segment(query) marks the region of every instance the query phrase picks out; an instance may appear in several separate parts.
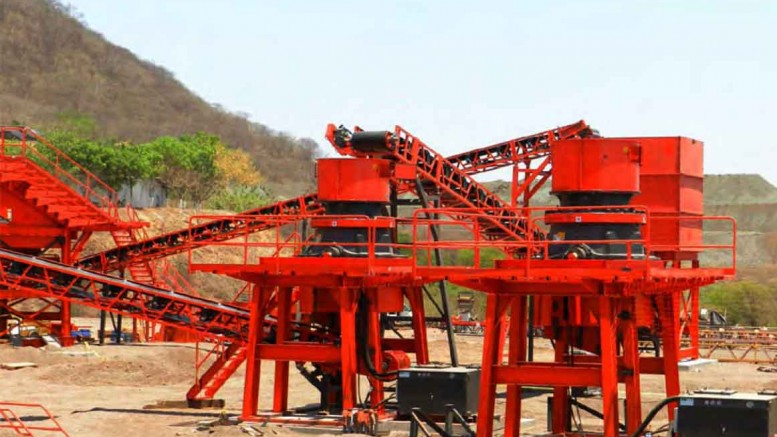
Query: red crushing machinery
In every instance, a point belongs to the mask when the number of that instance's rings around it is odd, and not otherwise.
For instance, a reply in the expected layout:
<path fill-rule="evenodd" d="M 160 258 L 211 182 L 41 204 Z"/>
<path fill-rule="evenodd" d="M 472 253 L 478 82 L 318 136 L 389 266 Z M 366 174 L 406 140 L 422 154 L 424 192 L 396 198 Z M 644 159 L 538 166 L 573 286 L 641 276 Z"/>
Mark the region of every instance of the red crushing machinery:
<path fill-rule="evenodd" d="M 400 126 L 391 131 L 366 131 L 329 125 L 326 138 L 343 158 L 318 160 L 318 192 L 230 216 L 192 217 L 189 228 L 148 238 L 122 237 L 115 248 L 79 260 L 72 252 L 58 261 L 10 244 L 14 251 L 0 250 L 2 298 L 18 295 L 81 304 L 185 330 L 225 345 L 187 394 L 189 400 L 210 399 L 244 361 L 246 365 L 242 418 L 337 425 L 352 429 L 367 416 L 371 422 L 395 418 L 390 389 L 402 370 L 429 363 L 424 309 L 435 287 L 442 324 L 447 327 L 451 365 L 458 365 L 444 283 L 449 282 L 488 294 L 477 432 L 484 437 L 494 434 L 494 404 L 497 384 L 508 385 L 504 435 L 520 434 L 521 386 L 552 386 L 552 433 L 581 436 L 572 429 L 571 407 L 583 401 L 575 397 L 577 387 L 593 386 L 602 388 L 602 433 L 609 437 L 636 430 L 641 424 L 640 373 L 664 374 L 668 396 L 679 393 L 678 359 L 698 357 L 698 288 L 733 275 L 735 267 L 702 268 L 699 256 L 705 250 L 736 250 L 730 245 L 704 245 L 701 238 L 704 221 L 731 219 L 701 216 L 701 143 L 687 138 L 602 138 L 583 121 L 569 125 L 445 158 Z M 148 263 L 188 250 L 191 270 L 228 275 L 250 283 L 248 306 L 215 302 L 187 293 L 110 276 L 103 273 Z M 321 393 L 317 410 L 327 416 L 301 416 L 288 397 L 290 362 Z M 475 174 L 511 165 L 514 177 L 510 202 L 505 202 L 473 178 Z M 268 412 L 259 410 L 260 368 L 266 362 L 274 362 L 273 404 Z M 536 330 L 553 342 L 554 358 L 544 363 L 531 354 L 530 337 Z M 409 306 L 412 336 L 398 337 L 387 332 L 391 316 Z M 560 207 L 531 208 L 532 198 L 549 179 Z M 474 254 L 471 265 L 444 264 L 442 253 L 465 250 Z M 208 245 L 241 257 L 201 261 L 197 249 Z M 501 250 L 505 258 L 482 266 L 479 253 L 486 248 Z M 656 357 L 640 354 L 640 339 L 660 339 Z M 619 424 L 618 383 L 626 384 L 625 424 Z M 60 225 L 60 234 L 68 225 L 104 229 L 74 217 Z M 24 203 L 42 207 L 31 190 Z M 400 214 L 399 206 L 415 206 L 412 215 Z M 16 157 L 3 160 L 3 165 L 14 170 Z M 18 180 L 4 186 L 30 190 Z M 360 392 L 357 382 L 365 377 L 368 391 Z M 78 245 L 87 233 L 69 235 Z M 253 238 L 260 231 L 275 238 Z M 92 199 L 75 214 L 91 208 Z"/>
<path fill-rule="evenodd" d="M 492 435 L 496 384 L 508 384 L 507 435 L 519 435 L 521 385 L 544 385 L 554 387 L 552 432 L 571 434 L 570 415 L 573 387 L 595 386 L 603 388 L 603 435 L 617 436 L 620 428 L 633 431 L 641 424 L 639 372 L 665 374 L 668 396 L 679 393 L 678 359 L 696 356 L 693 347 L 681 349 L 682 333 L 694 333 L 693 315 L 679 303 L 683 294 L 696 294 L 699 287 L 732 276 L 734 268 L 700 268 L 697 255 L 704 250 L 734 250 L 734 244 L 705 247 L 700 239 L 701 221 L 730 219 L 700 216 L 700 199 L 701 143 L 684 139 L 602 139 L 581 122 L 563 139 L 556 130 L 543 137 L 533 136 L 486 148 L 489 152 L 458 155 L 453 161 L 442 157 L 406 130 L 368 132 L 329 125 L 327 137 L 338 152 L 353 159 L 318 161 L 319 194 L 324 213 L 316 216 L 290 215 L 264 218 L 280 228 L 309 219 L 315 238 L 276 238 L 268 254 L 287 250 L 292 256 L 249 255 L 249 249 L 269 245 L 243 240 L 246 256 L 241 264 L 222 265 L 191 263 L 192 269 L 226 274 L 257 284 L 251 312 L 261 319 L 278 307 L 278 328 L 272 339 L 257 331 L 249 342 L 244 418 L 256 418 L 259 367 L 262 361 L 276 361 L 273 413 L 278 414 L 288 409 L 286 361 L 305 359 L 313 364 L 313 384 L 323 390 L 321 404 L 347 414 L 358 404 L 352 382 L 359 373 L 370 377 L 370 403 L 382 418 L 387 414 L 382 382 L 373 371 L 377 362 L 393 372 L 411 363 L 403 354 L 415 353 L 417 363 L 423 363 L 423 333 L 414 319 L 414 339 L 397 340 L 380 336 L 380 315 L 401 309 L 401 296 L 408 300 L 415 316 L 424 308 L 407 292 L 442 279 L 488 293 L 478 435 Z M 513 209 L 473 179 L 463 166 L 481 159 L 485 168 L 500 166 L 500 154 L 516 156 L 528 181 L 514 181 L 513 199 L 527 202 Z M 478 249 L 493 246 L 513 255 L 492 267 L 420 265 L 417 254 L 433 250 Z M 389 213 L 397 192 L 435 198 L 437 207 L 426 203 L 409 222 L 413 229 L 411 244 L 399 244 L 391 230 L 409 223 Z M 307 323 L 324 333 L 340 332 L 339 347 L 299 341 L 282 320 L 294 296 Z M 549 363 L 534 362 L 525 352 L 528 326 L 536 326 L 554 343 L 556 359 Z M 640 189 L 640 182 L 655 176 L 650 158 L 660 155 L 677 163 L 660 188 L 666 195 Z M 532 209 L 527 201 L 551 175 L 560 207 Z M 465 241 L 435 241 L 431 229 L 443 226 L 463 227 L 472 233 Z M 640 356 L 640 332 L 662 339 L 660 357 Z M 627 395 L 626 425 L 618 425 L 617 383 L 625 382 Z M 508 366 L 501 363 L 508 308 L 511 316 Z M 666 210 L 667 199 L 675 199 L 685 209 Z M 657 144 L 672 143 L 668 153 Z M 537 158 L 543 161 L 537 168 L 530 163 Z M 528 315 L 529 296 L 535 309 Z M 356 339 L 356 348 L 344 347 Z"/>
<path fill-rule="evenodd" d="M 520 435 L 521 386 L 547 386 L 553 388 L 550 430 L 556 435 L 590 435 L 573 427 L 571 412 L 579 403 L 575 388 L 601 387 L 603 434 L 610 437 L 637 432 L 641 425 L 640 373 L 664 375 L 667 397 L 679 396 L 678 360 L 698 356 L 693 333 L 698 315 L 680 303 L 684 294 L 697 303 L 698 287 L 733 277 L 735 261 L 735 228 L 730 217 L 701 217 L 701 143 L 683 138 L 585 138 L 554 142 L 550 148 L 552 192 L 559 200 L 560 207 L 523 210 L 535 226 L 547 232 L 541 239 L 532 231 L 528 240 L 510 245 L 516 257 L 497 261 L 493 271 L 466 280 L 466 273 L 451 281 L 488 293 L 477 435 L 491 435 L 494 430 L 494 405 L 496 384 L 507 384 L 504 435 Z M 553 361 L 538 361 L 527 355 L 526 340 L 528 326 L 540 327 L 544 337 L 551 339 L 555 351 Z M 702 222 L 713 220 L 731 223 L 732 237 L 730 245 L 704 245 L 701 238 Z M 704 250 L 724 250 L 731 256 L 731 266 L 701 269 L 699 255 Z M 639 332 L 661 336 L 660 356 L 650 357 L 639 354 Z M 625 423 L 619 423 L 618 383 L 625 384 Z M 502 354 L 504 330 L 509 330 L 509 350 L 506 363 Z M 682 333 L 691 332 L 690 348 L 681 349 Z M 472 211 L 473 221 L 489 211 Z M 668 403 L 668 416 L 673 419 L 673 403 Z M 658 164 L 665 173 L 657 179 Z M 504 320 L 509 309 L 509 327 Z M 535 307 L 528 315 L 529 302 Z"/>
<path fill-rule="evenodd" d="M 398 370 L 410 366 L 410 353 L 420 365 L 428 362 L 424 308 L 421 284 L 411 277 L 413 258 L 401 253 L 401 246 L 393 242 L 397 219 L 389 215 L 393 179 L 414 179 L 414 169 L 385 159 L 360 158 L 356 159 L 322 159 L 318 161 L 318 199 L 325 211 L 320 215 L 290 215 L 273 217 L 279 235 L 307 218 L 314 233 L 314 238 L 279 239 L 270 243 L 245 241 L 246 247 L 271 248 L 271 253 L 252 259 L 249 255 L 239 264 L 205 264 L 192 260 L 190 267 L 195 270 L 225 274 L 256 284 L 250 305 L 252 321 L 261 329 L 251 329 L 248 340 L 243 419 L 258 418 L 259 373 L 263 362 L 274 361 L 275 372 L 272 411 L 275 415 L 289 411 L 288 386 L 289 361 L 296 361 L 298 369 L 320 393 L 320 410 L 342 414 L 343 425 L 350 419 L 349 414 L 359 406 L 356 381 L 359 374 L 369 378 L 370 389 L 367 404 L 380 419 L 386 417 L 384 382 L 396 380 Z M 384 338 L 384 315 L 402 310 L 406 299 L 412 309 L 412 337 Z M 295 325 L 307 327 L 304 331 L 295 330 L 290 319 L 292 305 L 298 306 L 301 317 Z M 269 335 L 261 328 L 261 321 L 271 314 L 278 320 Z M 376 140 L 369 136 L 361 138 L 357 135 L 356 147 L 367 148 Z M 288 250 L 291 256 L 277 257 L 272 252 Z M 225 242 L 224 248 L 237 243 Z"/>

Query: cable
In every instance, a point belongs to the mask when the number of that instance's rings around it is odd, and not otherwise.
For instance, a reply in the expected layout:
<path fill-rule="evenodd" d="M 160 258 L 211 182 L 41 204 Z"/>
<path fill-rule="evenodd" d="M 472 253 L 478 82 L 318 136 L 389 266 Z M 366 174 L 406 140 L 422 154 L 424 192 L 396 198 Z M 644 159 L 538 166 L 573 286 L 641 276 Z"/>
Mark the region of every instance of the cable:
<path fill-rule="evenodd" d="M 357 340 L 357 347 L 361 345 L 362 358 L 366 368 L 371 375 L 377 379 L 382 380 L 392 380 L 398 375 L 399 371 L 379 372 L 375 367 L 370 354 L 367 339 L 363 338 L 363 335 L 368 332 L 367 326 L 368 303 L 366 295 L 362 294 L 359 299 L 358 303 L 357 324 L 357 335 L 361 334 Z"/>
<path fill-rule="evenodd" d="M 672 396 L 664 399 L 654 406 L 634 433 L 631 434 L 630 437 L 640 437 L 652 420 L 660 411 L 664 407 L 669 404 L 680 400 L 681 396 Z"/>
<path fill-rule="evenodd" d="M 582 417 L 577 399 L 578 398 L 574 398 L 575 400 L 575 410 L 577 414 L 576 424 L 578 433 L 579 432 L 584 432 L 583 428 Z M 570 391 L 571 393 L 571 388 Z M 574 413 L 573 416 L 574 418 Z"/>
<path fill-rule="evenodd" d="M 652 435 L 660 434 L 670 432 L 670 424 L 666 424 L 651 432 Z"/>
<path fill-rule="evenodd" d="M 378 408 L 382 406 L 389 401 L 395 398 L 396 397 L 396 393 L 392 393 L 387 397 L 385 398 L 376 405 L 376 408 Z"/>

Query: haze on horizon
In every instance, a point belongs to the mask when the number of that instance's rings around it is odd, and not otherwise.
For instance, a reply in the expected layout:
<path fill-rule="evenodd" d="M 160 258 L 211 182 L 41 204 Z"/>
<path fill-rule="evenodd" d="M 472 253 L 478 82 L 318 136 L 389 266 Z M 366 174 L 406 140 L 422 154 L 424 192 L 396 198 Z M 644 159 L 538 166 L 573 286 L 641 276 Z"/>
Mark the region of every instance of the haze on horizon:
<path fill-rule="evenodd" d="M 182 83 L 207 100 L 291 135 L 314 138 L 328 152 L 323 136 L 326 123 L 358 124 L 367 129 L 389 129 L 398 123 L 446 155 L 583 119 L 608 136 L 683 135 L 706 142 L 706 173 L 759 173 L 777 184 L 775 140 L 768 135 L 775 119 L 777 96 L 777 1 L 664 1 L 454 2 L 438 0 L 415 2 L 409 0 L 368 3 L 355 1 L 299 2 L 234 0 L 215 2 L 204 0 L 73 0 L 69 1 L 91 28 L 141 57 L 169 69 Z M 508 172 L 488 176 L 509 178 Z"/>

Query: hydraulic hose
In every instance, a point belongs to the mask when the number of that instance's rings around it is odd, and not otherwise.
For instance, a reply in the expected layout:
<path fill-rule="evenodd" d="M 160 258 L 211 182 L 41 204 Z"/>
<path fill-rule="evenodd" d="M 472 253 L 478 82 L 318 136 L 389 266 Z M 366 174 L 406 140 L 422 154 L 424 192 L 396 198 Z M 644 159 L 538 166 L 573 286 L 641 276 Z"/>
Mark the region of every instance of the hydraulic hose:
<path fill-rule="evenodd" d="M 366 296 L 362 294 L 359 299 L 358 305 L 357 324 L 358 333 L 359 338 L 357 344 L 357 348 L 361 347 L 362 359 L 368 372 L 375 378 L 383 380 L 392 380 L 398 375 L 398 371 L 380 372 L 376 369 L 371 357 L 367 342 L 364 336 L 367 331 L 367 320 L 366 316 L 368 311 L 368 304 Z"/>
<path fill-rule="evenodd" d="M 631 434 L 630 437 L 640 437 L 650 423 L 662 408 L 669 404 L 680 400 L 680 396 L 672 396 L 664 399 L 654 406 L 634 433 Z"/>

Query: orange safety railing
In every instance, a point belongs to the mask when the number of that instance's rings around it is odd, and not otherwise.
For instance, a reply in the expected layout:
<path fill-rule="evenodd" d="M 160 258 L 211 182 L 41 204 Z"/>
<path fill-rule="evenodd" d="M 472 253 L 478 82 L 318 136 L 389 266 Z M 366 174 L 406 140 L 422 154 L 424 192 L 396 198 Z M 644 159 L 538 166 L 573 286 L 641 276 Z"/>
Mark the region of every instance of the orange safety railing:
<path fill-rule="evenodd" d="M 223 340 L 222 340 L 210 343 L 204 343 L 211 347 L 201 347 L 201 342 L 196 342 L 195 345 L 194 382 L 196 383 L 200 378 L 202 369 L 209 365 L 210 365 L 222 355 L 224 354 L 228 346 Z"/>
<path fill-rule="evenodd" d="M 0 156 L 14 158 L 21 157 L 29 159 L 66 184 L 78 194 L 86 198 L 99 208 L 103 209 L 112 217 L 118 218 L 118 195 L 113 189 L 88 170 L 53 145 L 29 127 L 15 126 L 0 127 Z"/>
<path fill-rule="evenodd" d="M 305 250 L 309 250 L 318 247 L 324 248 L 333 246 L 332 242 L 317 241 L 311 234 L 304 238 L 302 228 L 308 220 L 328 220 L 330 227 L 357 227 L 367 230 L 365 241 L 341 243 L 342 246 L 363 250 L 363 254 L 358 257 L 367 260 L 367 270 L 371 272 L 381 251 L 390 247 L 396 251 L 403 250 L 408 254 L 412 249 L 411 244 L 377 242 L 377 229 L 393 228 L 404 221 L 387 217 L 371 218 L 365 215 L 319 215 L 301 214 L 299 215 L 278 215 L 261 217 L 242 215 L 220 216 L 207 215 L 191 216 L 189 222 L 190 229 L 194 229 L 203 223 L 216 221 L 228 218 L 242 225 L 258 219 L 270 224 L 272 228 L 260 233 L 250 232 L 250 226 L 243 226 L 246 230 L 236 238 L 225 241 L 206 241 L 193 243 L 188 253 L 189 266 L 195 270 L 204 265 L 256 265 L 261 258 L 287 257 L 301 254 Z M 198 249 L 206 246 L 219 252 L 218 260 L 214 263 L 211 256 L 206 264 L 197 255 Z M 405 225 L 411 223 L 404 220 Z"/>
<path fill-rule="evenodd" d="M 741 362 L 777 364 L 777 329 L 765 327 L 721 326 L 717 327 L 701 327 L 699 333 L 699 348 L 700 356 L 707 358 L 713 358 L 722 362 Z"/>
<path fill-rule="evenodd" d="M 22 436 L 32 436 L 37 435 L 32 431 L 40 431 L 48 435 L 54 433 L 68 437 L 70 436 L 62 427 L 51 412 L 43 406 L 39 404 L 14 402 L 0 402 L 0 431 L 7 429 L 16 434 Z M 35 424 L 25 422 L 25 417 L 35 417 Z"/>
<path fill-rule="evenodd" d="M 148 222 L 143 221 L 140 217 L 136 209 L 128 202 L 125 207 L 125 211 L 127 215 L 127 222 L 134 223 L 141 223 L 148 226 Z M 133 228 L 137 233 L 137 237 L 140 239 L 148 239 L 148 234 L 144 226 Z"/>
<path fill-rule="evenodd" d="M 162 259 L 156 263 L 158 278 L 163 281 L 171 287 L 173 291 L 181 292 L 195 296 L 200 296 L 199 292 L 188 281 L 170 261 L 166 259 Z"/>
<path fill-rule="evenodd" d="M 430 208 L 415 210 L 413 218 L 412 246 L 421 262 L 417 265 L 429 268 L 434 267 L 431 256 L 435 250 L 459 252 L 463 250 L 472 252 L 471 258 L 467 257 L 455 259 L 453 265 L 449 264 L 442 267 L 471 268 L 492 268 L 484 260 L 484 252 L 492 250 L 490 259 L 511 258 L 521 259 L 524 273 L 528 274 L 537 262 L 552 259 L 553 248 L 561 246 L 590 245 L 623 246 L 625 250 L 625 261 L 642 264 L 645 268 L 650 260 L 640 248 L 646 247 L 648 243 L 646 239 L 574 240 L 535 239 L 534 235 L 547 235 L 543 232 L 532 232 L 526 240 L 493 240 L 482 234 L 480 226 L 483 216 L 492 216 L 491 211 L 476 211 L 470 209 Z M 544 212 L 571 212 L 580 211 L 582 207 L 533 207 L 531 208 L 514 208 L 515 216 L 522 215 L 530 224 L 530 229 L 547 230 L 548 226 L 542 223 L 545 219 Z M 584 207 L 589 212 L 598 212 L 607 213 L 619 208 L 609 207 Z M 646 210 L 629 207 L 631 214 L 646 214 Z M 438 241 L 432 239 L 432 228 L 437 228 Z M 503 256 L 494 258 L 493 251 L 502 252 Z M 646 228 L 649 226 L 645 219 L 640 225 Z"/>
<path fill-rule="evenodd" d="M 734 273 L 736 258 L 736 231 L 733 220 L 728 217 L 660 217 L 661 220 L 690 221 L 723 221 L 732 225 L 731 242 L 726 244 L 678 244 L 673 246 L 665 244 L 653 244 L 650 238 L 652 217 L 646 207 L 630 206 L 625 207 L 545 207 L 517 208 L 512 211 L 535 230 L 547 229 L 546 219 L 554 216 L 545 212 L 564 213 L 572 220 L 577 212 L 592 218 L 599 214 L 608 214 L 607 219 L 619 223 L 631 223 L 640 225 L 642 236 L 636 239 L 571 240 L 567 239 L 534 238 L 534 232 L 525 239 L 492 239 L 483 229 L 484 217 L 492 216 L 489 211 L 449 208 L 417 209 L 410 219 L 383 217 L 370 218 L 362 215 L 303 215 L 263 216 L 261 220 L 273 224 L 272 229 L 258 234 L 244 233 L 237 238 L 228 241 L 195 243 L 189 252 L 189 263 L 196 271 L 198 266 L 231 264 L 254 265 L 262 258 L 294 256 L 316 247 L 331 247 L 334 243 L 318 241 L 314 238 L 302 239 L 301 227 L 308 220 L 327 221 L 326 227 L 353 227 L 366 230 L 364 241 L 339 243 L 362 253 L 357 256 L 367 261 L 367 271 L 372 273 L 376 258 L 383 257 L 389 248 L 395 254 L 414 259 L 412 274 L 417 275 L 420 269 L 440 268 L 481 270 L 494 267 L 492 259 L 517 258 L 527 275 L 540 262 L 559 258 L 553 249 L 560 246 L 591 245 L 610 247 L 619 246 L 620 260 L 634 267 L 632 275 L 648 275 L 653 267 L 664 268 L 664 264 L 653 253 L 670 250 L 703 252 L 721 250 L 729 251 L 730 265 L 717 266 L 719 272 L 729 275 Z M 220 253 L 219 260 L 213 264 L 212 256 L 207 264 L 198 258 L 196 248 L 208 246 Z M 399 242 L 377 241 L 377 230 L 390 228 L 400 236 Z M 192 216 L 189 223 L 191 230 L 203 223 L 215 221 L 227 216 Z M 239 223 L 249 223 L 255 216 L 228 216 Z M 438 267 L 434 256 L 437 251 L 442 252 L 445 263 Z M 438 239 L 433 238 L 434 230 L 438 235 Z"/>
<path fill-rule="evenodd" d="M 640 266 L 647 272 L 658 258 L 652 255 L 661 252 L 697 252 L 704 262 L 704 253 L 724 251 L 726 262 L 706 267 L 714 267 L 726 275 L 734 275 L 736 266 L 736 225 L 733 218 L 718 216 L 663 216 L 651 215 L 648 209 L 642 206 L 608 207 L 576 207 L 545 207 L 515 208 L 516 213 L 531 218 L 531 229 L 548 229 L 547 219 L 554 216 L 546 213 L 564 213 L 574 219 L 576 213 L 580 213 L 580 222 L 584 222 L 587 213 L 592 217 L 602 214 L 609 214 L 608 219 L 621 220 L 629 215 L 629 220 L 640 226 L 642 237 L 638 239 L 582 240 L 554 239 L 550 237 L 536 240 L 533 233 L 524 240 L 492 240 L 483 235 L 480 226 L 483 216 L 493 216 L 492 211 L 449 208 L 429 208 L 416 210 L 413 215 L 412 248 L 424 267 L 433 267 L 432 255 L 435 250 L 448 251 L 472 250 L 472 256 L 464 258 L 464 262 L 455 263 L 455 267 L 493 267 L 482 264 L 483 252 L 489 249 L 504 252 L 504 257 L 521 258 L 527 274 L 537 262 L 551 259 L 552 248 L 560 246 L 589 245 L 620 246 L 626 249 L 623 260 L 635 267 Z M 698 241 L 677 237 L 676 244 L 668 244 L 664 241 L 653 241 L 650 237 L 652 228 L 658 220 L 662 223 L 672 222 L 678 226 L 696 222 L 700 230 Z M 701 231 L 702 225 L 709 222 L 717 222 L 729 225 L 729 241 L 722 244 L 703 243 Z M 431 230 L 434 226 L 441 237 L 439 241 L 433 240 Z"/>
<path fill-rule="evenodd" d="M 650 247 L 651 253 L 666 252 L 699 252 L 700 254 L 704 252 L 717 251 L 727 252 L 728 264 L 725 266 L 730 269 L 732 274 L 735 273 L 737 258 L 737 228 L 736 221 L 733 217 L 727 216 L 700 216 L 678 215 L 668 216 L 650 215 L 649 220 L 653 225 L 654 229 L 657 225 L 667 223 L 677 225 L 678 229 L 685 225 L 697 223 L 699 231 L 699 240 L 695 243 L 688 241 L 680 242 L 673 244 L 668 244 L 660 242 L 651 242 Z M 730 234 L 730 242 L 723 244 L 704 243 L 703 238 L 704 234 L 703 229 L 707 224 L 716 225 L 724 225 L 722 226 L 716 226 L 716 229 L 723 229 L 722 233 L 726 233 Z"/>

